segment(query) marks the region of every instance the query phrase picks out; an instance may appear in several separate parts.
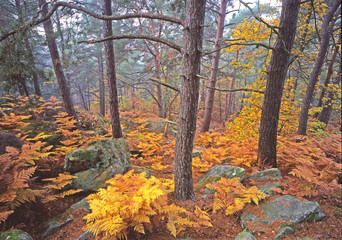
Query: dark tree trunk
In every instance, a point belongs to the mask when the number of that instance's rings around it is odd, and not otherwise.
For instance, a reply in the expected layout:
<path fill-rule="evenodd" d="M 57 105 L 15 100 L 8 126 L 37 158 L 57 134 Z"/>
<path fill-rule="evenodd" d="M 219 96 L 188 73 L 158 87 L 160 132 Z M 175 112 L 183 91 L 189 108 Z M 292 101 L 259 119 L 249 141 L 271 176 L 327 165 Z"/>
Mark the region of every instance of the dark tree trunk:
<path fill-rule="evenodd" d="M 112 39 L 104 42 L 105 55 L 107 79 L 108 79 L 109 95 L 110 99 L 109 104 L 110 102 L 110 115 L 112 127 L 112 134 L 113 138 L 119 138 L 123 137 L 120 123 L 119 114 L 118 99 L 117 95 L 116 76 L 115 67 L 114 52 L 113 43 Z M 112 30 L 112 22 L 109 20 L 105 20 L 103 23 L 103 32 L 104 38 L 113 35 Z M 103 6 L 104 15 L 112 15 L 111 2 L 110 0 L 102 0 Z"/>
<path fill-rule="evenodd" d="M 337 45 L 341 43 L 341 37 L 339 37 L 338 44 L 336 45 L 328 67 L 328 71 L 326 77 L 324 81 L 323 88 L 321 92 L 317 106 L 318 107 L 322 107 L 323 103 L 323 99 L 325 95 L 327 89 L 331 78 L 333 73 L 333 68 L 337 55 L 339 51 L 339 45 Z M 313 117 L 316 118 L 318 117 L 319 113 L 315 113 Z"/>
<path fill-rule="evenodd" d="M 87 106 L 83 92 L 81 87 L 79 87 L 81 86 L 77 84 L 77 88 L 79 92 L 79 96 L 81 97 L 83 107 L 85 110 L 89 110 Z"/>
<path fill-rule="evenodd" d="M 276 41 L 272 55 L 270 64 L 268 68 L 268 75 L 264 97 L 264 101 L 262 110 L 260 127 L 259 132 L 258 155 L 258 162 L 259 166 L 270 165 L 273 167 L 277 167 L 276 155 L 277 135 L 277 131 L 281 101 L 286 75 L 288 68 L 290 55 L 295 36 L 298 16 L 300 4 L 300 0 L 283 0 L 282 5 L 281 16 L 277 41 Z"/>
<path fill-rule="evenodd" d="M 212 63 L 212 69 L 210 78 L 209 83 L 209 88 L 207 90 L 205 109 L 204 115 L 200 131 L 203 132 L 209 131 L 212 113 L 213 107 L 215 90 L 214 89 L 216 84 L 218 72 L 218 68 L 220 56 L 220 50 L 222 46 L 222 41 L 224 26 L 224 22 L 226 14 L 226 10 L 227 4 L 229 0 L 221 0 L 221 4 L 219 14 L 217 28 L 216 38 L 215 43 L 215 47 L 214 49 L 215 51 Z"/>
<path fill-rule="evenodd" d="M 34 83 L 35 94 L 39 96 L 41 96 L 41 92 L 39 84 L 38 77 L 35 71 L 35 63 L 34 58 L 31 47 L 29 41 L 27 37 L 24 38 L 25 45 L 27 52 L 29 63 L 31 64 L 32 70 L 32 75 Z M 16 7 L 18 12 L 19 20 L 21 24 L 25 24 L 24 23 L 23 15 L 21 7 L 20 2 L 19 0 L 15 0 Z"/>
<path fill-rule="evenodd" d="M 187 0 L 186 15 L 183 39 L 183 46 L 182 50 L 183 60 L 182 67 L 183 71 L 182 76 L 181 99 L 181 104 L 179 112 L 178 129 L 176 137 L 175 154 L 175 166 L 174 173 L 175 185 L 174 194 L 177 200 L 186 200 L 194 198 L 192 171 L 192 157 L 193 143 L 195 134 L 198 109 L 198 104 L 200 80 L 198 76 L 200 72 L 200 66 L 202 45 L 203 33 L 203 25 L 204 21 L 206 0 Z"/>
<path fill-rule="evenodd" d="M 311 73 L 309 82 L 302 104 L 299 119 L 298 131 L 298 135 L 306 135 L 308 116 L 309 109 L 313 99 L 314 92 L 322 67 L 326 54 L 329 45 L 329 41 L 332 30 L 335 22 L 334 15 L 341 3 L 341 1 L 336 1 L 327 14 L 324 19 L 322 26 L 322 34 L 321 38 L 320 49 L 313 69 Z"/>
<path fill-rule="evenodd" d="M 47 41 L 49 50 L 53 65 L 56 76 L 59 86 L 63 101 L 65 109 L 69 116 L 73 116 L 76 120 L 78 120 L 70 95 L 70 93 L 65 77 L 64 73 L 62 69 L 61 62 L 59 55 L 51 20 L 51 18 L 43 23 Z M 46 0 L 38 0 L 39 4 L 40 7 L 42 11 L 42 15 L 45 16 L 48 12 L 48 5 L 46 4 Z"/>
<path fill-rule="evenodd" d="M 104 77 L 103 64 L 102 55 L 100 54 L 97 59 L 98 59 L 98 66 L 99 82 L 100 106 L 100 112 L 101 116 L 105 117 L 105 90 Z"/>
<path fill-rule="evenodd" d="M 328 125 L 332 110 L 332 107 L 334 98 L 334 94 L 331 90 L 328 94 L 327 99 L 321 112 L 318 117 L 318 120 Z M 339 84 L 341 80 L 341 64 L 339 67 L 338 73 L 333 83 L 334 84 Z"/>

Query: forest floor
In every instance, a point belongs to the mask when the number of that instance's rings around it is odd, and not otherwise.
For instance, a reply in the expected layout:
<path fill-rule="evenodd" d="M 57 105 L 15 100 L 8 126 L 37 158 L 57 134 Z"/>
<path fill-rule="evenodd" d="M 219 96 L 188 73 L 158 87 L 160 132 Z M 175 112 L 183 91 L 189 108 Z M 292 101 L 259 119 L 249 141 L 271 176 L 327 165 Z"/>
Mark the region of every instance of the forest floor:
<path fill-rule="evenodd" d="M 332 127 L 326 135 L 309 137 L 300 143 L 296 143 L 295 137 L 285 140 L 279 137 L 279 168 L 284 179 L 277 181 L 284 186 L 284 190 L 279 192 L 274 196 L 264 199 L 262 203 L 268 202 L 282 195 L 289 194 L 318 202 L 326 216 L 325 220 L 311 223 L 302 223 L 297 226 L 294 234 L 285 237 L 284 239 L 297 239 L 297 237 L 310 237 L 314 239 L 342 239 L 342 207 L 341 184 L 337 184 L 337 173 L 341 171 L 341 133 Z M 209 165 L 204 167 L 196 161 L 193 175 L 196 198 L 190 201 L 180 202 L 174 199 L 171 193 L 168 195 L 169 201 L 190 211 L 194 210 L 196 205 L 209 214 L 212 227 L 204 227 L 188 228 L 177 234 L 177 239 L 214 240 L 234 239 L 243 230 L 240 224 L 241 209 L 230 216 L 221 211 L 213 212 L 213 195 L 203 199 L 204 187 L 196 184 L 209 168 L 218 164 L 234 164 L 233 159 L 242 161 L 246 158 L 255 159 L 257 146 L 255 141 L 251 141 L 235 146 L 234 142 L 227 138 L 230 145 L 221 142 L 226 140 L 224 130 L 221 126 L 210 134 L 196 137 L 195 146 L 201 146 L 211 151 L 203 155 L 202 162 Z M 7 221 L 1 226 L 3 230 L 12 229 L 21 229 L 27 232 L 35 239 L 41 239 L 42 225 L 49 220 L 57 217 L 61 219 L 72 218 L 73 220 L 56 233 L 46 238 L 47 240 L 64 239 L 76 240 L 85 230 L 86 221 L 82 218 L 88 213 L 84 209 L 69 210 L 70 206 L 84 198 L 90 193 L 83 192 L 45 203 L 38 197 L 35 202 L 26 203 L 15 209 L 14 213 L 8 217 Z M 142 139 L 135 136 L 143 134 L 139 125 L 147 119 L 156 119 L 147 116 L 142 120 L 142 113 L 122 112 L 126 131 L 131 128 L 130 132 L 127 137 L 131 150 L 141 150 L 138 146 L 140 140 L 158 141 L 148 146 L 150 151 L 153 144 L 161 151 L 162 160 L 161 165 L 149 166 L 149 170 L 154 177 L 171 179 L 173 175 L 174 144 L 175 136 L 162 137 L 156 133 L 147 132 Z M 54 177 L 63 172 L 64 158 L 65 154 L 61 154 L 54 148 L 54 153 L 37 161 L 37 168 L 30 182 L 30 189 L 43 189 L 47 183 L 41 179 Z M 145 226 L 145 235 L 132 231 L 127 239 L 162 240 L 175 239 L 166 228 L 166 222 L 151 218 L 152 226 Z M 66 119 L 59 118 L 59 125 L 47 121 L 38 115 L 31 114 L 29 126 L 31 132 L 38 126 L 46 124 L 52 134 L 57 132 L 64 134 L 64 139 L 76 132 L 74 126 Z M 80 117 L 84 127 L 83 136 L 91 131 L 95 131 L 103 123 L 94 115 L 82 113 Z M 279 230 L 276 226 L 270 226 L 266 232 L 255 232 L 254 236 L 258 239 L 273 239 Z M 7 127 L 6 131 L 18 133 L 18 124 L 21 120 L 12 116 L 8 123 L 2 122 L 0 126 Z M 132 156 L 130 169 L 136 170 L 146 166 L 146 162 L 140 158 Z M 253 164 L 243 162 L 247 177 L 260 169 Z M 241 181 L 245 187 L 265 185 L 272 182 L 251 182 L 246 180 Z M 255 211 L 260 206 L 250 203 L 245 206 L 243 210 Z M 89 237 L 86 239 L 111 239 L 100 235 L 96 237 Z M 70 137 L 72 144 L 80 143 L 80 137 L 73 141 Z M 45 106 L 38 114 L 45 111 L 44 117 L 49 108 Z M 303 163 L 300 168 L 295 164 L 298 159 Z M 27 111 L 21 111 L 22 116 L 28 115 Z M 57 141 L 67 144 L 66 139 Z M 36 131 L 33 137 L 40 133 Z M 55 115 L 59 110 L 54 109 Z M 217 127 L 221 124 L 214 123 Z"/>

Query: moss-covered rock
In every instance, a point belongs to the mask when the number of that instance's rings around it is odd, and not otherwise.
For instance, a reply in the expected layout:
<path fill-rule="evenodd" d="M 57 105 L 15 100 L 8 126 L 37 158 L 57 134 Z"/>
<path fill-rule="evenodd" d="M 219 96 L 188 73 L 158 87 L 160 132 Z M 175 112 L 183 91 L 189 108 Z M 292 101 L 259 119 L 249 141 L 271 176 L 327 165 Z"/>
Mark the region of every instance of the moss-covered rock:
<path fill-rule="evenodd" d="M 300 223 L 307 220 L 316 221 L 322 220 L 326 216 L 321 210 L 320 205 L 316 202 L 304 200 L 298 198 L 294 196 L 289 195 L 285 195 L 270 202 L 263 204 L 260 208 L 262 218 L 258 218 L 254 213 L 248 212 L 244 212 L 241 216 L 241 223 L 242 227 L 246 227 L 247 221 L 252 222 L 256 222 L 260 223 L 260 231 L 263 224 L 265 226 L 276 220 L 279 220 L 291 223 Z"/>
<path fill-rule="evenodd" d="M 257 172 L 247 177 L 248 180 L 260 181 L 271 180 L 277 180 L 282 179 L 282 176 L 280 170 L 276 168 L 273 168 L 269 169 Z"/>
<path fill-rule="evenodd" d="M 72 181 L 72 185 L 77 189 L 90 190 L 96 190 L 105 186 L 105 182 L 117 174 L 122 174 L 129 168 L 130 160 L 130 152 L 127 141 L 122 138 L 116 139 L 107 139 L 93 142 L 91 146 L 84 150 L 82 149 L 78 149 L 70 152 L 66 155 L 64 169 L 74 174 L 77 178 Z"/>
<path fill-rule="evenodd" d="M 33 238 L 27 233 L 21 230 L 17 229 L 13 230 L 11 230 L 4 232 L 0 233 L 0 240 L 33 240 Z"/>
<path fill-rule="evenodd" d="M 244 178 L 245 174 L 245 169 L 239 167 L 228 165 L 216 165 L 207 171 L 207 172 L 202 179 L 199 180 L 198 183 L 200 185 L 208 183 L 208 180 L 211 179 L 215 182 L 220 180 L 222 177 L 226 177 L 230 179 L 234 178 L 239 177 L 241 182 Z"/>
<path fill-rule="evenodd" d="M 66 154 L 65 160 L 64 169 L 72 173 L 78 172 L 92 168 L 106 168 L 114 164 L 119 164 L 125 169 L 129 167 L 130 153 L 127 141 L 122 138 L 116 139 L 110 138 L 112 139 L 107 139 L 93 142 L 91 146 L 84 150 L 82 149 L 78 149 L 70 152 Z"/>
<path fill-rule="evenodd" d="M 239 233 L 234 240 L 257 240 L 252 233 L 245 229 L 245 230 Z"/>

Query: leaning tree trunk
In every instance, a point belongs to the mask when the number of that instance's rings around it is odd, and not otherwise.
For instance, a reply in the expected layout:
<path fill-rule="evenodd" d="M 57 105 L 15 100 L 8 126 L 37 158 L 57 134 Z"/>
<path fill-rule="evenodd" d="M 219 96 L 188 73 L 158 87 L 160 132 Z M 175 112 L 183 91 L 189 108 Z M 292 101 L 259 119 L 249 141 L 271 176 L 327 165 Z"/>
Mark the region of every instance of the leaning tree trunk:
<path fill-rule="evenodd" d="M 203 25 L 204 21 L 206 0 L 188 0 L 187 3 L 185 24 L 183 38 L 183 46 L 182 50 L 183 60 L 182 67 L 183 71 L 182 75 L 181 102 L 179 113 L 178 125 L 178 129 L 176 137 L 175 154 L 175 166 L 174 173 L 175 185 L 174 194 L 177 199 L 182 200 L 187 200 L 194 197 L 192 173 L 192 152 L 197 120 L 200 79 L 199 79 L 201 56 L 203 33 Z"/>
<path fill-rule="evenodd" d="M 105 55 L 107 79 L 108 79 L 109 92 L 110 102 L 109 100 L 110 106 L 110 116 L 112 127 L 112 134 L 113 138 L 120 138 L 123 136 L 122 133 L 119 116 L 119 111 L 117 91 L 116 80 L 115 64 L 114 55 L 113 41 L 109 40 L 104 42 Z M 104 20 L 103 25 L 103 32 L 104 38 L 113 35 L 112 30 L 112 24 L 111 20 Z M 103 6 L 104 15 L 112 15 L 111 4 L 111 0 L 102 0 Z"/>
<path fill-rule="evenodd" d="M 100 107 L 100 112 L 101 116 L 105 117 L 105 89 L 104 78 L 103 65 L 102 56 L 101 54 L 97 57 L 98 61 L 98 67 L 99 83 Z"/>
<path fill-rule="evenodd" d="M 322 28 L 322 35 L 321 39 L 320 48 L 315 64 L 310 76 L 309 82 L 302 104 L 299 119 L 298 131 L 298 135 L 306 135 L 308 116 L 309 109 L 313 99 L 314 90 L 318 80 L 326 54 L 327 50 L 329 46 L 329 41 L 332 30 L 335 22 L 334 15 L 341 3 L 340 1 L 336 1 L 329 11 L 325 17 L 323 21 Z"/>
<path fill-rule="evenodd" d="M 295 36 L 298 16 L 300 4 L 300 0 L 284 0 L 282 3 L 282 9 L 277 41 L 276 41 L 272 55 L 270 64 L 268 68 L 268 75 L 264 97 L 264 101 L 262 109 L 261 120 L 259 132 L 258 155 L 258 162 L 259 166 L 268 165 L 275 167 L 277 166 L 276 155 L 277 135 L 277 131 L 281 101 L 286 75 L 288 68 L 290 55 Z"/>
<path fill-rule="evenodd" d="M 332 110 L 333 100 L 334 102 L 335 94 L 331 91 L 330 90 L 327 97 L 327 101 L 326 101 L 322 110 L 317 119 L 322 122 L 328 125 Z M 341 64 L 339 67 L 338 73 L 333 83 L 338 85 L 340 83 L 341 79 Z"/>
<path fill-rule="evenodd" d="M 222 45 L 222 41 L 224 26 L 224 22 L 226 14 L 226 10 L 227 4 L 229 0 L 221 0 L 221 4 L 219 13 L 217 29 L 215 44 L 215 46 L 214 50 L 215 50 L 212 63 L 212 69 L 209 82 L 209 87 L 207 90 L 205 109 L 204 115 L 200 131 L 203 132 L 209 131 L 209 130 L 212 114 L 214 99 L 215 89 L 214 89 L 216 84 L 218 72 L 218 68 L 220 56 L 220 52 Z"/>
<path fill-rule="evenodd" d="M 63 101 L 65 109 L 69 116 L 73 116 L 76 120 L 78 120 L 70 95 L 69 89 L 66 81 L 64 73 L 62 69 L 61 62 L 59 55 L 54 33 L 52 24 L 51 19 L 49 19 L 43 23 L 47 41 L 49 50 L 53 65 L 56 76 L 59 86 Z M 46 0 L 38 0 L 42 13 L 43 16 L 47 15 L 48 11 L 48 6 L 46 2 Z"/>
<path fill-rule="evenodd" d="M 324 81 L 323 88 L 321 92 L 317 106 L 318 107 L 322 107 L 323 103 L 323 99 L 326 94 L 326 91 L 328 87 L 329 83 L 333 73 L 333 68 L 337 55 L 339 51 L 339 45 L 341 42 L 341 38 L 340 36 L 336 46 L 335 47 L 333 54 L 330 60 L 326 77 Z M 319 113 L 315 113 L 313 117 L 316 118 L 318 117 Z"/>

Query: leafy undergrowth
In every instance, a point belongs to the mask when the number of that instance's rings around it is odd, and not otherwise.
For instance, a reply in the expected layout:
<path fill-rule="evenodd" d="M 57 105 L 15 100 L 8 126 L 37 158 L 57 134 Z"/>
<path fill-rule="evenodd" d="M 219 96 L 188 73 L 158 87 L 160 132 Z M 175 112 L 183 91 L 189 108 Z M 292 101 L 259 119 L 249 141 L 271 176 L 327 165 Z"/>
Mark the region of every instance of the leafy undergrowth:
<path fill-rule="evenodd" d="M 129 172 L 123 175 L 118 175 L 109 181 L 109 186 L 89 196 L 92 213 L 88 213 L 82 210 L 67 211 L 65 217 L 72 217 L 74 221 L 47 239 L 76 239 L 87 229 L 96 234 L 98 239 L 107 239 L 119 237 L 130 239 L 171 239 L 175 237 L 190 237 L 194 239 L 233 239 L 242 229 L 239 222 L 240 215 L 246 209 L 253 211 L 259 208 L 260 202 L 266 202 L 283 194 L 291 194 L 320 202 L 327 217 L 327 221 L 300 225 L 301 229 L 289 238 L 309 236 L 316 238 L 326 235 L 337 239 L 342 237 L 338 229 L 342 214 L 341 210 L 342 206 L 337 176 L 341 168 L 341 135 L 332 133 L 312 134 L 306 139 L 299 139 L 289 133 L 294 125 L 284 125 L 278 141 L 278 154 L 279 168 L 285 178 L 280 181 L 285 190 L 277 190 L 276 197 L 264 199 L 266 195 L 257 190 L 256 186 L 268 184 L 243 181 L 241 184 L 238 179 L 222 179 L 215 184 L 199 185 L 197 183 L 207 170 L 218 164 L 229 164 L 244 167 L 247 175 L 256 172 L 257 140 L 256 134 L 257 120 L 251 120 L 253 116 L 258 118 L 259 114 L 257 108 L 251 111 L 244 110 L 243 114 L 228 124 L 224 129 L 199 135 L 195 138 L 195 148 L 198 153 L 193 160 L 193 174 L 196 197 L 193 201 L 179 202 L 173 198 L 173 166 L 175 138 L 171 136 L 165 137 L 162 132 L 152 132 L 145 122 L 156 117 L 151 114 L 146 114 L 146 108 L 141 108 L 131 112 L 123 111 L 124 133 L 133 153 Z M 40 212 L 51 218 L 68 209 L 70 205 L 86 195 L 75 190 L 63 190 L 73 177 L 63 171 L 64 157 L 68 151 L 85 146 L 92 141 L 110 136 L 109 120 L 92 113 L 78 110 L 82 128 L 78 130 L 74 120 L 62 112 L 59 101 L 53 97 L 46 102 L 38 98 L 9 99 L 0 109 L 10 108 L 10 111 L 3 111 L 0 123 L 1 131 L 15 133 L 23 141 L 22 152 L 8 146 L 7 153 L 0 155 L 0 181 L 5 184 L 0 185 L 0 216 L 3 228 L 17 227 L 29 232 L 35 239 L 39 239 L 39 225 L 44 218 L 32 211 Z M 271 225 L 269 231 L 255 233 L 257 239 L 273 239 L 278 229 Z M 216 193 L 202 199 L 206 187 L 215 189 Z M 246 120 L 252 127 L 247 131 L 239 133 L 244 123 Z M 26 213 L 25 222 L 19 222 L 22 212 Z"/>

